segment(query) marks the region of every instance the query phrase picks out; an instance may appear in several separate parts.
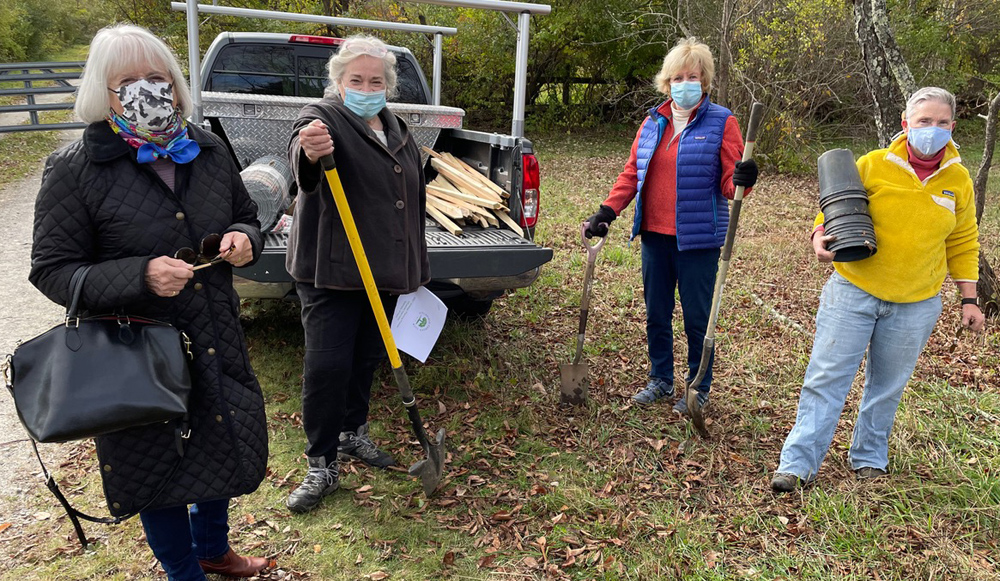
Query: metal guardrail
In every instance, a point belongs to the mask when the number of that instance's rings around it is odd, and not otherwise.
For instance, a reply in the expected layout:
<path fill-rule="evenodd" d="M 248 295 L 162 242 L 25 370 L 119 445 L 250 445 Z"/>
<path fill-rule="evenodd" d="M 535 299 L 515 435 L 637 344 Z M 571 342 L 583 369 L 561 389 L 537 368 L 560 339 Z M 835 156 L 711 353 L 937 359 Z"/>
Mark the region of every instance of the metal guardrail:
<path fill-rule="evenodd" d="M 21 83 L 23 87 L 11 88 L 0 88 L 0 97 L 23 97 L 26 103 L 0 106 L 0 114 L 26 112 L 29 117 L 29 124 L 0 125 L 0 133 L 23 132 L 28 131 L 82 129 L 87 124 L 80 122 L 54 123 L 40 123 L 39 112 L 48 111 L 71 110 L 74 106 L 73 102 L 51 103 L 36 103 L 36 95 L 69 94 L 76 92 L 76 87 L 68 81 L 80 79 L 84 62 L 80 61 L 63 62 L 0 63 L 0 83 Z M 36 83 L 55 84 L 55 86 L 36 87 Z"/>

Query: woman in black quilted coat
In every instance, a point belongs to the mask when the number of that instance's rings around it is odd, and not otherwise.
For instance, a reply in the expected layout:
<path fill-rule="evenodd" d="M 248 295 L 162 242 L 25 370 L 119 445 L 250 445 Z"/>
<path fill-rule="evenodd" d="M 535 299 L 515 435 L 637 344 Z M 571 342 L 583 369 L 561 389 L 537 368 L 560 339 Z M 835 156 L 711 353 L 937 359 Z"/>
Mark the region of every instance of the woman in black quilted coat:
<path fill-rule="evenodd" d="M 239 557 L 228 545 L 228 503 L 232 497 L 253 492 L 264 478 L 267 455 L 267 434 L 262 393 L 251 367 L 238 316 L 239 299 L 232 286 L 232 268 L 256 261 L 263 245 L 255 208 L 223 143 L 211 134 L 185 122 L 192 100 L 177 62 L 165 44 L 143 28 L 121 25 L 100 30 L 92 41 L 76 104 L 77 116 L 90 123 L 81 139 L 54 153 L 47 162 L 36 205 L 30 281 L 51 300 L 66 306 L 70 278 L 79 267 L 92 265 L 81 298 L 82 307 L 91 313 L 118 312 L 171 322 L 192 339 L 192 390 L 189 408 L 190 436 L 184 441 L 181 463 L 176 426 L 169 423 L 134 428 L 97 438 L 96 446 L 109 510 L 117 516 L 139 512 L 149 545 L 172 581 L 203 580 L 206 572 L 249 577 L 268 566 L 268 559 Z M 217 264 L 197 270 L 174 255 L 200 263 L 216 258 Z"/>

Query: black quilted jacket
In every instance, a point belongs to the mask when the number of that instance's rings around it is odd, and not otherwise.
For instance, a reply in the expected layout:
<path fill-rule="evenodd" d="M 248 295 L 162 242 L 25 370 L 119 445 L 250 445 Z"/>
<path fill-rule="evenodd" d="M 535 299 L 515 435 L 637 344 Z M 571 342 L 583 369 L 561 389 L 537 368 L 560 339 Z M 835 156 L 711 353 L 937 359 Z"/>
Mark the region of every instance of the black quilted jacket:
<path fill-rule="evenodd" d="M 233 288 L 231 267 L 226 263 L 199 270 L 178 297 L 160 298 L 146 288 L 144 278 L 147 261 L 186 246 L 196 249 L 205 235 L 235 230 L 248 234 L 256 261 L 263 245 L 255 206 L 223 144 L 212 134 L 191 126 L 189 136 L 200 144 L 201 153 L 191 164 L 177 165 L 174 193 L 149 166 L 136 163 L 136 152 L 102 122 L 87 126 L 83 138 L 49 156 L 36 204 L 30 281 L 52 301 L 66 306 L 70 276 L 81 265 L 92 264 L 80 303 L 90 314 L 118 311 L 171 322 L 192 338 L 194 357 L 191 367 L 193 387 L 190 403 L 191 436 L 186 445 L 185 456 L 171 483 L 155 495 L 179 458 L 173 425 L 160 424 L 132 429 L 97 438 L 97 449 L 109 511 L 119 516 L 144 507 L 155 508 L 231 497 L 255 491 L 264 477 L 267 455 L 267 436 L 262 392 L 251 368 L 238 315 L 239 300 Z"/>

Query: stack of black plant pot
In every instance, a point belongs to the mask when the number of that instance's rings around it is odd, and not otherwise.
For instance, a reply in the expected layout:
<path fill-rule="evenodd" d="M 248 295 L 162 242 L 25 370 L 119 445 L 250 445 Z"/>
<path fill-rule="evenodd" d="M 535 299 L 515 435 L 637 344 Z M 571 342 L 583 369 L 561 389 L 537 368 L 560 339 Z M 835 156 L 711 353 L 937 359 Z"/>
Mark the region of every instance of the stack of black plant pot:
<path fill-rule="evenodd" d="M 877 250 L 874 228 L 868 208 L 868 197 L 856 165 L 853 153 L 846 149 L 834 149 L 826 152 L 818 158 L 819 185 L 820 189 L 819 202 L 825 221 L 824 225 L 825 235 L 836 235 L 836 240 L 829 243 L 827 249 L 835 253 L 834 262 L 849 262 L 865 259 L 875 254 Z"/>

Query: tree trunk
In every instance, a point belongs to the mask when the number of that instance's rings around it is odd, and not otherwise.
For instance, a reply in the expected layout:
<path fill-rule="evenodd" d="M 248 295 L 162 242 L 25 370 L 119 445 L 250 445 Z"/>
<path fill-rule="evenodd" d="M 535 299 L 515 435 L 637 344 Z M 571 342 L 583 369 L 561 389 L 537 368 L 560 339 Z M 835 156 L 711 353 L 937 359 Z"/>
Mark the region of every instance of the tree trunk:
<path fill-rule="evenodd" d="M 908 98 L 918 88 L 912 74 L 903 58 L 889 24 L 886 0 L 870 0 L 872 12 L 872 25 L 886 60 L 904 100 Z"/>
<path fill-rule="evenodd" d="M 987 182 L 992 163 L 993 152 L 997 141 L 997 133 L 998 115 L 1000 115 L 1000 92 L 992 100 L 988 109 L 985 131 L 985 138 L 984 151 L 981 165 L 976 174 L 974 185 L 977 223 L 981 220 L 985 204 Z"/>
<path fill-rule="evenodd" d="M 855 34 L 862 53 L 867 83 L 874 104 L 876 128 L 880 145 L 884 147 L 890 143 L 892 136 L 900 129 L 900 114 L 905 103 L 906 96 L 912 91 L 913 79 L 899 52 L 898 46 L 888 27 L 887 9 L 884 0 L 853 0 L 855 19 Z"/>
<path fill-rule="evenodd" d="M 728 96 L 731 57 L 730 42 L 730 26 L 736 0 L 724 0 L 721 19 L 719 40 L 720 52 L 718 63 L 715 101 L 725 107 L 730 107 Z"/>
<path fill-rule="evenodd" d="M 997 141 L 997 126 L 1000 113 L 1000 92 L 991 101 L 988 111 L 985 133 L 985 139 L 983 159 L 974 181 L 974 185 L 977 222 L 981 222 L 981 218 L 984 211 L 988 179 L 992 163 L 993 151 Z M 979 281 L 977 287 L 977 293 L 983 313 L 988 317 L 996 316 L 1000 311 L 1000 283 L 994 271 L 986 259 L 984 254 L 981 250 L 979 262 Z"/>

